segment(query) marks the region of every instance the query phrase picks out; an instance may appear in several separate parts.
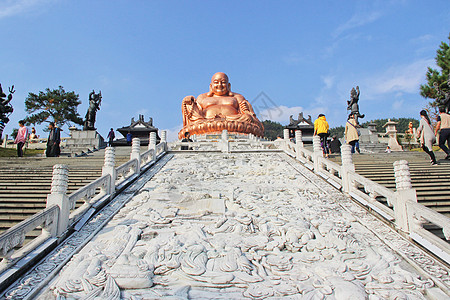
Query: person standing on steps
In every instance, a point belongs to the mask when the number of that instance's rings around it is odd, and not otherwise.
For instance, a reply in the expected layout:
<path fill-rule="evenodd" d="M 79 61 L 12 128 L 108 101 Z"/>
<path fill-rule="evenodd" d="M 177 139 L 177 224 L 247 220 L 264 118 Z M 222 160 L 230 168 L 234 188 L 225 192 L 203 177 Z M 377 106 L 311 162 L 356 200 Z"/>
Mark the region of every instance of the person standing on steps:
<path fill-rule="evenodd" d="M 417 137 L 419 138 L 422 149 L 430 156 L 431 160 L 431 165 L 437 165 L 436 159 L 432 146 L 436 141 L 436 137 L 433 131 L 431 124 L 430 118 L 425 110 L 421 110 L 420 113 L 421 119 L 419 125 L 417 129 Z"/>
<path fill-rule="evenodd" d="M 132 141 L 132 135 L 130 131 L 129 130 L 126 136 L 126 139 L 127 145 L 131 145 Z"/>
<path fill-rule="evenodd" d="M 114 139 L 115 138 L 115 134 L 113 128 L 111 128 L 109 132 L 107 137 L 108 139 L 108 146 L 111 147 Z"/>
<path fill-rule="evenodd" d="M 440 115 L 438 116 L 437 121 L 435 132 L 436 137 L 440 129 L 439 140 L 439 147 L 447 154 L 445 158 L 445 159 L 449 160 L 450 158 L 450 151 L 448 147 L 446 147 L 450 145 L 450 116 L 449 114 L 445 112 L 445 107 L 441 106 L 440 108 L 439 106 L 439 111 Z M 447 142 L 447 146 L 444 144 Z"/>
<path fill-rule="evenodd" d="M 327 138 L 329 135 L 329 126 L 328 122 L 327 122 L 324 114 L 319 114 L 317 119 L 314 122 L 314 135 L 318 135 L 320 138 L 321 144 L 323 151 L 324 156 L 327 157 L 329 156 L 329 151 L 327 143 Z"/>
<path fill-rule="evenodd" d="M 50 122 L 48 127 L 50 130 L 48 139 L 47 143 L 46 156 L 49 157 L 58 157 L 60 153 L 60 129 L 56 127 L 54 122 Z"/>
<path fill-rule="evenodd" d="M 356 145 L 359 144 L 359 137 L 357 128 L 357 124 L 355 120 L 354 115 L 350 114 L 348 117 L 348 121 L 346 123 L 345 130 L 344 134 L 346 142 L 352 146 L 351 153 L 355 153 L 355 148 L 359 153 L 359 146 Z"/>
<path fill-rule="evenodd" d="M 14 143 L 17 144 L 17 151 L 18 157 L 23 157 L 23 147 L 28 137 L 28 131 L 27 127 L 24 126 L 24 122 L 25 121 L 21 120 L 17 123 L 19 123 L 19 127 L 17 135 L 15 139 Z"/>

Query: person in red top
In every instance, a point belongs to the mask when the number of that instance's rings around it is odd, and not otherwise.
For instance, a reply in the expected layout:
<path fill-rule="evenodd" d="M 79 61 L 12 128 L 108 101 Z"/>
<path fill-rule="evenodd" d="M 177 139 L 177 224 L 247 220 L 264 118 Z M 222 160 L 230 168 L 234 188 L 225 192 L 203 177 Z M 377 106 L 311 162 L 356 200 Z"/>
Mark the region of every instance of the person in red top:
<path fill-rule="evenodd" d="M 27 127 L 24 126 L 24 122 L 25 121 L 21 120 L 17 123 L 19 123 L 19 129 L 15 140 L 14 143 L 17 144 L 17 149 L 18 157 L 23 157 L 23 146 L 25 143 L 28 137 L 28 131 Z"/>

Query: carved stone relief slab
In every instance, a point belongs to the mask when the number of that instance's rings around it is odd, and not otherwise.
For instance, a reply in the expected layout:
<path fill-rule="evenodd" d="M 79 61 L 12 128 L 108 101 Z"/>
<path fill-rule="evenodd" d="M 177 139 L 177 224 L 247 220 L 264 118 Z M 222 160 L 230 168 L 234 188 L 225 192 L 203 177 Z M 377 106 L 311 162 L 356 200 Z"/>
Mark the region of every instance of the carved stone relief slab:
<path fill-rule="evenodd" d="M 40 296 L 45 299 L 178 299 L 280 299 L 426 299 L 428 291 L 439 283 L 443 288 L 448 287 L 448 269 L 435 261 L 304 167 L 284 155 L 276 154 L 179 154 L 167 163 L 106 225 L 59 273 Z M 414 266 L 434 269 L 426 271 L 417 271 Z M 415 263 L 414 256 L 423 256 Z"/>

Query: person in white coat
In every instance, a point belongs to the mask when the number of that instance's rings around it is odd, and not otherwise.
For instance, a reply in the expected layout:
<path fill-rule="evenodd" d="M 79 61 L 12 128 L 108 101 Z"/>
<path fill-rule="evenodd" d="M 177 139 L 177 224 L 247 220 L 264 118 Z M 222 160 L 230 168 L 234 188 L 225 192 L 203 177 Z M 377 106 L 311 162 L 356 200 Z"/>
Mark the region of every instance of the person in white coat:
<path fill-rule="evenodd" d="M 423 150 L 430 156 L 431 160 L 431 165 L 437 165 L 436 158 L 432 146 L 436 141 L 436 137 L 433 130 L 430 119 L 426 111 L 422 110 L 420 113 L 421 119 L 419 125 L 417 129 L 417 136 L 420 140 L 420 143 Z"/>

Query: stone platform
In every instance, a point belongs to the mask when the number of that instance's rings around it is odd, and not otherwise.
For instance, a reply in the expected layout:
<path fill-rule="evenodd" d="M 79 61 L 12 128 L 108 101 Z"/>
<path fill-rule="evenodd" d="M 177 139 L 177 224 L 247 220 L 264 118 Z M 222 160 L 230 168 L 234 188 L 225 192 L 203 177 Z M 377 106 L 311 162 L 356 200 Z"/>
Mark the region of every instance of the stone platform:
<path fill-rule="evenodd" d="M 274 153 L 232 154 L 213 153 L 195 154 L 177 154 L 153 177 L 142 177 L 137 191 L 123 193 L 134 197 L 106 224 L 104 215 L 118 211 L 108 207 L 89 222 L 84 230 L 92 233 L 87 236 L 74 236 L 26 275 L 5 295 L 16 300 L 27 288 L 51 281 L 39 295 L 38 299 L 95 299 L 162 299 L 265 299 L 445 299 L 450 289 L 449 268 L 433 258 L 297 162 L 283 154 Z M 61 256 L 65 249 L 83 247 L 59 273 L 54 267 L 59 262 L 63 265 L 68 258 Z M 53 280 L 47 274 L 58 274 Z"/>
<path fill-rule="evenodd" d="M 95 130 L 80 130 L 71 128 L 70 133 L 71 137 L 66 141 L 66 146 L 63 152 L 67 152 L 73 155 L 78 155 L 84 152 L 95 149 L 101 149 L 107 147 L 103 137 Z"/>

